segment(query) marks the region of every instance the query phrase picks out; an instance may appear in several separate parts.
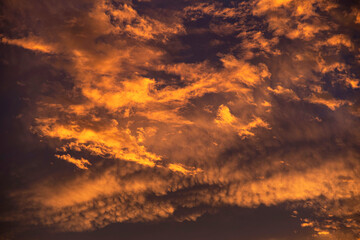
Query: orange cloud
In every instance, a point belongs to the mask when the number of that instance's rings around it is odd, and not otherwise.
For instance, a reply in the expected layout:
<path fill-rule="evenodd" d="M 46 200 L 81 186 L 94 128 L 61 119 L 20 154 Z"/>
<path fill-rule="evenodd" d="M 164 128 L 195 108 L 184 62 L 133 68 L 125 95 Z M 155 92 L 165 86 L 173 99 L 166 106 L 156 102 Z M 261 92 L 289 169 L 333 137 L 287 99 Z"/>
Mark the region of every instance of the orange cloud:
<path fill-rule="evenodd" d="M 218 110 L 217 117 L 215 120 L 216 123 L 221 126 L 226 125 L 233 127 L 237 131 L 240 136 L 254 136 L 254 132 L 249 131 L 254 128 L 261 127 L 268 128 L 269 125 L 260 118 L 259 117 L 255 117 L 252 121 L 246 124 L 242 124 L 241 121 L 231 114 L 230 110 L 227 106 L 221 105 Z"/>
<path fill-rule="evenodd" d="M 91 163 L 87 160 L 83 158 L 79 159 L 74 158 L 69 155 L 70 154 L 65 154 L 67 155 L 55 155 L 55 156 L 68 162 L 72 163 L 78 167 L 78 168 L 83 169 L 87 169 L 89 168 L 85 165 L 91 165 Z"/>
<path fill-rule="evenodd" d="M 179 172 L 184 174 L 187 175 L 189 174 L 192 175 L 203 171 L 200 169 L 188 169 L 182 165 L 180 164 L 169 164 L 168 168 L 173 171 L 175 172 Z"/>
<path fill-rule="evenodd" d="M 159 37 L 159 35 L 163 35 L 166 39 L 168 35 L 184 33 L 185 31 L 182 25 L 178 23 L 174 23 L 173 25 L 169 25 L 163 22 L 158 21 L 154 19 L 149 18 L 140 16 L 135 9 L 133 9 L 130 5 L 124 4 L 121 9 L 116 9 L 109 6 L 109 4 L 104 6 L 104 10 L 113 17 L 117 27 L 117 31 L 123 31 L 127 33 L 132 36 L 143 39 L 154 39 L 155 37 Z"/>
<path fill-rule="evenodd" d="M 330 38 L 327 40 L 327 44 L 335 46 L 339 45 L 343 45 L 349 48 L 353 46 L 352 42 L 351 41 L 347 36 L 341 34 L 339 35 L 335 35 Z"/>
<path fill-rule="evenodd" d="M 255 14 L 261 14 L 267 11 L 275 11 L 277 7 L 278 8 L 280 7 L 289 5 L 293 0 L 258 0 L 260 1 L 256 1 L 254 11 Z"/>
<path fill-rule="evenodd" d="M 44 43 L 44 42 L 41 38 L 33 36 L 30 37 L 21 39 L 11 39 L 4 37 L 1 38 L 1 42 L 6 44 L 15 45 L 29 50 L 36 51 L 44 53 L 54 53 L 56 50 L 56 48 L 50 44 Z"/>
<path fill-rule="evenodd" d="M 316 104 L 324 105 L 330 109 L 334 111 L 336 109 L 343 105 L 347 104 L 351 105 L 351 102 L 343 100 L 339 100 L 330 98 L 325 96 L 323 97 L 314 95 L 309 98 L 308 99 L 309 102 Z"/>
<path fill-rule="evenodd" d="M 293 100 L 300 100 L 299 98 L 293 90 L 289 89 L 287 89 L 281 86 L 278 86 L 274 89 L 273 89 L 269 87 L 266 89 L 269 90 L 271 92 L 272 92 L 277 95 L 281 95 Z"/>
<path fill-rule="evenodd" d="M 146 148 L 137 143 L 136 137 L 132 136 L 129 129 L 118 129 L 116 125 L 116 121 L 113 122 L 113 125 L 103 130 L 97 131 L 90 129 L 82 128 L 77 125 L 71 125 L 67 126 L 55 124 L 49 126 L 47 125 L 47 120 L 39 120 L 41 127 L 38 128 L 39 134 L 63 140 L 73 140 L 73 144 L 65 146 L 65 149 L 69 148 L 74 149 L 81 149 L 83 148 L 95 154 L 105 155 L 109 154 L 119 159 L 136 162 L 143 165 L 151 166 L 155 166 L 155 162 L 160 160 L 162 158 L 153 153 L 146 151 Z"/>

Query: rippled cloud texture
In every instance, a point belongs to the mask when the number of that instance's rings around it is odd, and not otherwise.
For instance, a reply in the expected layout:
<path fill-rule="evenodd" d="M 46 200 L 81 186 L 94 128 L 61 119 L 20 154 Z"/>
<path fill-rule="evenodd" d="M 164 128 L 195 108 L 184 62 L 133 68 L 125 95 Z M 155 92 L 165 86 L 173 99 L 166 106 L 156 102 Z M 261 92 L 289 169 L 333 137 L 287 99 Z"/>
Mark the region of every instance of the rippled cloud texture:
<path fill-rule="evenodd" d="M 109 1 L 105 0 L 79 1 L 5 0 L 3 4 L 1 44 L 3 49 L 11 49 L 13 59 L 26 54 L 31 59 L 21 62 L 12 71 L 28 71 L 16 84 L 25 91 L 31 91 L 27 105 L 17 117 L 26 131 L 51 153 L 42 164 L 52 164 L 52 170 L 41 174 L 25 185 L 5 191 L 15 208 L 1 220 L 36 226 L 52 227 L 58 231 L 90 231 L 118 222 L 187 221 L 195 221 L 210 209 L 232 206 L 247 208 L 284 205 L 300 222 L 298 227 L 311 228 L 313 239 L 360 239 L 360 54 L 359 50 L 360 6 L 348 1 L 305 0 L 207 1 Z M 34 156 L 21 156 L 28 165 Z M 3 63 L 10 66 L 11 57 Z"/>

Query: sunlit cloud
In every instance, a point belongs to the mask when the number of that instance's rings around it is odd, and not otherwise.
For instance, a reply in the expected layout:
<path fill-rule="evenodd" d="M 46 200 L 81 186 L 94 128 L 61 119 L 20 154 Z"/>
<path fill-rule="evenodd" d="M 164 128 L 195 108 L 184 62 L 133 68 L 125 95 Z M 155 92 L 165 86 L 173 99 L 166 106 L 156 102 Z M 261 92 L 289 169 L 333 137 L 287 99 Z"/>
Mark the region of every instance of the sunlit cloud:
<path fill-rule="evenodd" d="M 3 37 L 2 39 L 1 37 L 1 42 L 7 44 L 15 45 L 29 50 L 36 51 L 43 53 L 52 53 L 55 51 L 53 46 L 50 44 L 43 43 L 42 39 L 36 37 L 32 37 L 21 39 L 9 39 L 5 37 Z"/>

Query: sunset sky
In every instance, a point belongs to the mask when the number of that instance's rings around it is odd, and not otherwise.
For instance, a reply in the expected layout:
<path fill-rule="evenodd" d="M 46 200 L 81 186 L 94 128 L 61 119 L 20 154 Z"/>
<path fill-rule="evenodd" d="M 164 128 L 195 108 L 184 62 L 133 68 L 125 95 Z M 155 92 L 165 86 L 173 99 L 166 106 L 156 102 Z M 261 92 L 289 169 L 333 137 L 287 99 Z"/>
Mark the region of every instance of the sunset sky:
<path fill-rule="evenodd" d="M 7 240 L 156 240 L 360 240 L 360 5 L 354 0 L 255 0 L 248 1 L 150 0 L 5 0 L 1 2 L 0 35 L 1 113 L 0 198 L 0 240 Z"/>

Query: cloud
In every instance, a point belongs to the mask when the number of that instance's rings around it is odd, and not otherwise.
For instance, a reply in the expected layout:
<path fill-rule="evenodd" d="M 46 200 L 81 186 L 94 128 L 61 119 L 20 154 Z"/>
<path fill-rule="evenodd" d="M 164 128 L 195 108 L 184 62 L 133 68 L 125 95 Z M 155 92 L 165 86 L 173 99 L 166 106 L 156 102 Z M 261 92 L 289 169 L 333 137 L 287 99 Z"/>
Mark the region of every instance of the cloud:
<path fill-rule="evenodd" d="M 309 97 L 309 102 L 317 104 L 325 105 L 325 106 L 334 111 L 335 109 L 340 107 L 341 106 L 346 104 L 350 104 L 351 106 L 351 102 L 343 100 L 332 99 L 330 96 L 330 98 L 325 96 L 323 97 L 319 97 L 315 95 L 313 95 L 310 99 Z"/>
<path fill-rule="evenodd" d="M 62 159 L 71 163 L 72 163 L 78 167 L 78 168 L 83 169 L 87 169 L 89 168 L 85 165 L 91 165 L 91 163 L 87 160 L 83 158 L 79 159 L 76 159 L 72 157 L 68 154 L 64 155 L 54 155 L 60 159 Z"/>
<path fill-rule="evenodd" d="M 85 231 L 124 221 L 136 222 L 164 220 L 194 221 L 206 211 L 195 211 L 200 206 L 215 208 L 231 205 L 252 208 L 261 205 L 272 206 L 287 203 L 299 211 L 311 202 L 311 216 L 303 216 L 301 227 L 311 227 L 318 235 L 335 236 L 348 235 L 344 228 L 351 228 L 354 236 L 359 233 L 358 204 L 359 190 L 358 111 L 359 102 L 358 57 L 358 41 L 351 32 L 354 26 L 341 20 L 342 5 L 331 1 L 263 0 L 246 3 L 206 3 L 186 1 L 174 7 L 164 3 L 96 0 L 92 2 L 52 2 L 35 1 L 34 6 L 19 0 L 16 5 L 6 1 L 5 19 L 12 23 L 12 30 L 2 36 L 2 44 L 6 47 L 13 45 L 42 54 L 37 54 L 51 71 L 59 73 L 60 79 L 42 79 L 41 90 L 34 98 L 31 120 L 25 126 L 52 150 L 55 161 L 65 160 L 84 170 L 69 169 L 70 164 L 64 163 L 64 169 L 58 168 L 63 181 L 54 181 L 55 176 L 45 176 L 38 182 L 9 194 L 17 205 L 17 211 L 5 219 L 52 227 L 62 231 Z M 347 12 L 356 23 L 357 10 L 353 7 Z M 184 208 L 193 210 L 181 214 Z"/>
<path fill-rule="evenodd" d="M 46 44 L 42 43 L 42 40 L 36 37 L 30 37 L 22 39 L 9 39 L 5 37 L 3 37 L 2 39 L 1 37 L 1 42 L 7 44 L 15 45 L 29 50 L 42 52 L 43 53 L 53 53 L 54 51 L 54 47 L 49 44 Z"/>
<path fill-rule="evenodd" d="M 121 32 L 125 32 L 131 36 L 134 37 L 147 40 L 152 39 L 161 35 L 166 39 L 170 35 L 175 34 L 184 33 L 185 31 L 181 23 L 175 23 L 172 25 L 168 25 L 167 23 L 159 21 L 155 19 L 147 17 L 143 17 L 138 14 L 136 10 L 131 7 L 130 5 L 124 4 L 119 8 L 117 9 L 111 6 L 111 4 L 106 4 L 104 7 L 105 12 L 110 15 L 112 22 L 117 28 Z"/>
<path fill-rule="evenodd" d="M 262 118 L 256 117 L 250 122 L 246 124 L 242 124 L 241 121 L 231 114 L 229 108 L 221 104 L 218 110 L 217 117 L 215 120 L 216 123 L 221 126 L 226 125 L 224 126 L 229 125 L 236 129 L 238 132 L 239 136 L 254 136 L 254 133 L 250 131 L 253 128 L 259 127 L 263 127 L 268 128 L 268 124 L 261 119 Z"/>

